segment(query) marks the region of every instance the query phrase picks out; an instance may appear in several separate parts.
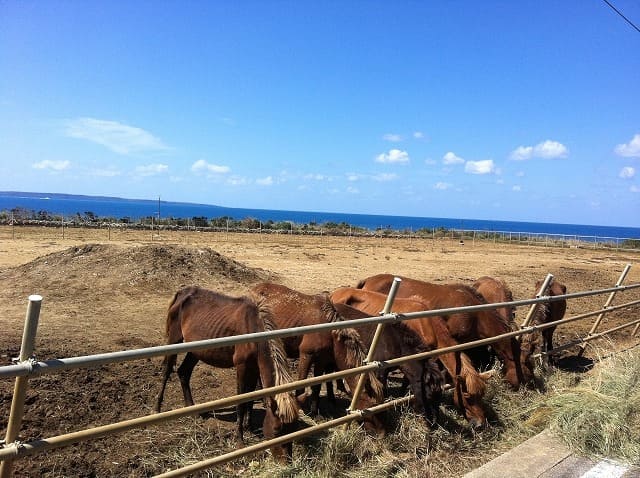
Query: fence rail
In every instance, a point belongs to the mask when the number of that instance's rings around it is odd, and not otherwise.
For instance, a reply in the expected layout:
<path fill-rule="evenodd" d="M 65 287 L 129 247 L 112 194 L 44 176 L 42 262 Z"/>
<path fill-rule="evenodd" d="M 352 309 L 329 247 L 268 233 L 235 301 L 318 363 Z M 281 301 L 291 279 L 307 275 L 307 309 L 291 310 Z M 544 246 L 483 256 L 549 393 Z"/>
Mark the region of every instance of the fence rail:
<path fill-rule="evenodd" d="M 588 335 L 576 341 L 556 347 L 551 353 L 594 340 L 635 325 L 634 336 L 637 331 L 640 319 L 633 319 L 621 325 L 602 332 L 595 332 L 603 314 L 640 305 L 640 299 L 612 306 L 613 295 L 619 292 L 640 288 L 640 284 L 621 285 L 630 266 L 628 265 L 615 286 L 611 288 L 567 294 L 560 296 L 546 296 L 542 290 L 537 298 L 508 302 L 399 314 L 390 312 L 396 288 L 391 289 L 386 307 L 382 316 L 286 329 L 178 344 L 44 361 L 37 361 L 32 354 L 42 297 L 30 296 L 19 363 L 0 368 L 0 378 L 16 377 L 13 401 L 4 446 L 0 451 L 0 478 L 11 477 L 13 460 L 84 441 L 91 440 L 158 423 L 242 403 L 278 393 L 289 391 L 371 371 L 398 366 L 409 361 L 429 358 L 531 333 L 594 316 L 599 316 Z M 432 316 L 499 308 L 506 306 L 532 306 L 531 312 L 540 303 L 574 299 L 603 294 L 610 294 L 603 308 L 591 312 L 545 324 L 529 325 L 502 335 L 417 354 L 391 359 L 384 362 L 370 362 L 355 368 L 216 400 L 173 410 L 25 443 L 17 442 L 24 406 L 24 394 L 30 377 L 78 368 L 83 368 L 212 348 L 350 327 L 378 324 L 377 333 L 386 323 Z M 187 467 L 165 473 L 159 476 L 184 476 L 195 471 L 230 461 L 249 454 L 348 422 L 361 419 L 364 414 L 377 412 L 408 402 L 411 397 L 392 400 L 365 410 L 356 410 L 353 405 L 360 391 L 356 388 L 352 404 L 346 416 L 300 431 L 233 451 Z M 369 353 L 369 359 L 375 346 L 375 340 Z"/>

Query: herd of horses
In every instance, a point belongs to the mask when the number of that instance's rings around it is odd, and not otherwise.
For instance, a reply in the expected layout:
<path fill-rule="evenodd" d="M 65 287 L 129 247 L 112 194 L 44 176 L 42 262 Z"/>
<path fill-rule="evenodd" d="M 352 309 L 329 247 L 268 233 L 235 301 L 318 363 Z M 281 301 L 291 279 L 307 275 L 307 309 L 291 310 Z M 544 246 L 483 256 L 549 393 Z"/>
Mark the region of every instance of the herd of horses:
<path fill-rule="evenodd" d="M 167 343 L 171 344 L 377 316 L 383 309 L 395 277 L 401 278 L 391 310 L 399 314 L 513 301 L 512 292 L 502 280 L 483 276 L 473 284 L 435 284 L 416 279 L 388 274 L 379 274 L 362 280 L 354 287 L 341 287 L 331 292 L 308 294 L 271 282 L 256 283 L 244 297 L 231 297 L 196 286 L 185 287 L 174 294 L 169 306 L 166 322 Z M 292 382 L 287 358 L 297 359 L 298 379 L 349 369 L 364 364 L 376 330 L 375 324 L 302 334 L 290 337 L 189 352 L 177 370 L 186 406 L 193 405 L 190 383 L 192 371 L 199 361 L 221 368 L 235 368 L 238 394 Z M 412 406 L 431 425 L 437 423 L 444 390 L 448 383 L 451 387 L 453 404 L 473 427 L 486 426 L 487 420 L 483 400 L 487 380 L 494 370 L 485 371 L 493 358 L 500 361 L 503 378 L 513 390 L 534 384 L 534 354 L 541 350 L 552 350 L 553 327 L 541 332 L 499 340 L 487 346 L 442 354 L 437 357 L 403 363 L 399 368 L 413 395 Z M 517 330 L 514 307 L 459 312 L 387 323 L 382 330 L 372 360 L 382 361 L 496 336 Z M 277 437 L 294 431 L 298 425 L 300 407 L 306 407 L 311 415 L 319 414 L 320 385 L 313 385 L 310 396 L 302 389 L 265 398 L 262 431 L 265 438 Z M 388 393 L 387 378 L 389 369 L 366 373 L 355 407 L 365 409 L 383 402 Z M 565 299 L 538 304 L 531 324 L 541 324 L 561 319 L 566 309 Z M 237 405 L 236 441 L 242 444 L 244 427 L 250 421 L 252 402 Z M 177 362 L 177 355 L 165 356 L 163 378 L 155 409 L 160 411 L 167 382 Z M 386 433 L 384 419 L 377 414 L 364 414 L 363 425 L 368 432 L 380 436 Z M 292 447 L 289 443 L 272 447 L 272 454 L 278 459 L 290 458 Z M 353 375 L 338 383 L 348 395 L 355 391 L 359 376 Z M 543 293 L 552 296 L 566 294 L 566 286 L 554 280 Z M 336 403 L 332 382 L 326 382 L 326 398 L 331 403 Z M 537 283 L 534 296 L 538 293 L 542 283 Z"/>

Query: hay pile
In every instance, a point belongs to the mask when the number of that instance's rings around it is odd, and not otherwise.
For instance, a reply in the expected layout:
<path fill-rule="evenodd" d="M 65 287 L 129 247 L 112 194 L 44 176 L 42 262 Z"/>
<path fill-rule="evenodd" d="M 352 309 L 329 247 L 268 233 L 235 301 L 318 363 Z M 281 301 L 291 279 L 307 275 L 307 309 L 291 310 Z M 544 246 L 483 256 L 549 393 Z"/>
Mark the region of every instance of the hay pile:
<path fill-rule="evenodd" d="M 635 465 L 640 464 L 640 352 L 636 350 L 631 352 L 625 352 L 603 361 L 586 379 L 575 388 L 556 391 L 547 404 L 550 410 L 550 427 L 570 448 L 588 456 L 607 457 L 614 457 Z"/>

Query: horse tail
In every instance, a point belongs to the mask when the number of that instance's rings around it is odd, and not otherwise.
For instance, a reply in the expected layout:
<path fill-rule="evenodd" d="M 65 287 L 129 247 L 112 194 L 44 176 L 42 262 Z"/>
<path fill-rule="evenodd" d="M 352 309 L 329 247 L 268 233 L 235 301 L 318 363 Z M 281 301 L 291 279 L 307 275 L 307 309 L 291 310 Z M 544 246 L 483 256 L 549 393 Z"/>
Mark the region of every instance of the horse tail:
<path fill-rule="evenodd" d="M 334 331 L 338 338 L 344 343 L 347 350 L 347 354 L 345 358 L 346 365 L 350 368 L 358 367 L 365 363 L 367 355 L 365 346 L 357 330 L 353 328 L 342 328 Z M 373 371 L 369 371 L 366 374 L 371 397 L 378 402 L 384 401 L 384 386 Z M 326 316 L 329 322 L 338 322 L 344 320 L 337 311 L 328 297 L 323 304 L 322 309 Z"/>
<path fill-rule="evenodd" d="M 274 381 L 274 386 L 284 385 L 293 381 L 287 362 L 284 347 L 281 339 L 277 338 L 272 338 L 265 341 L 267 342 L 273 365 Z M 299 410 L 297 402 L 292 392 L 285 392 L 274 395 L 277 408 L 277 414 L 284 423 L 292 423 L 298 418 Z M 264 325 L 264 331 L 271 331 L 277 329 L 273 321 L 271 312 L 264 302 L 260 301 L 257 305 L 260 319 Z"/>
<path fill-rule="evenodd" d="M 168 305 L 168 309 L 165 327 L 165 336 L 170 344 L 182 342 L 183 339 L 180 324 L 180 319 L 182 307 L 187 300 L 192 296 L 195 291 L 195 287 L 188 287 L 175 292 Z"/>

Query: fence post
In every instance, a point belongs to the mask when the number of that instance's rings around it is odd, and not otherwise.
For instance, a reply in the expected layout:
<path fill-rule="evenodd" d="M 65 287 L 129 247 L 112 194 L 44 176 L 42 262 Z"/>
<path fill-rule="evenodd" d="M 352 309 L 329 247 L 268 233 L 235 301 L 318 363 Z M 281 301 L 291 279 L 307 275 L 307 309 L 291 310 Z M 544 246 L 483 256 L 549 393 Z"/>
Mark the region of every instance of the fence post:
<path fill-rule="evenodd" d="M 384 315 L 390 313 L 391 307 L 395 298 L 396 293 L 401 281 L 400 277 L 395 277 L 393 281 L 383 310 L 380 314 Z M 373 359 L 377 345 L 385 325 L 382 323 L 378 323 L 370 346 L 367 354 L 366 363 L 370 363 Z M 356 404 L 359 398 L 366 377 L 365 374 L 361 374 L 353 394 L 351 403 L 348 408 L 348 412 L 353 412 L 356 408 Z"/>
<path fill-rule="evenodd" d="M 5 439 L 5 447 L 15 443 L 21 427 L 23 416 L 26 392 L 28 387 L 28 375 L 16 377 L 12 402 Z M 30 360 L 33 354 L 41 304 L 43 298 L 38 295 L 30 295 L 29 299 L 19 358 L 20 363 Z M 0 478 L 7 478 L 12 475 L 13 463 L 13 459 L 6 459 L 0 465 Z"/>
<path fill-rule="evenodd" d="M 545 294 L 547 289 L 551 283 L 554 277 L 552 274 L 548 273 L 540 289 L 536 295 L 536 298 L 538 298 Z M 524 321 L 521 326 L 521 328 L 528 327 L 539 304 L 535 303 L 536 304 L 532 304 L 526 317 Z"/>
<path fill-rule="evenodd" d="M 606 312 L 601 312 L 596 318 L 592 327 L 587 336 L 590 336 L 594 334 L 599 326 Z M 615 287 L 621 286 L 629 271 L 631 267 L 631 264 L 627 264 L 624 269 L 615 285 Z M 603 307 L 604 310 L 609 307 L 613 301 L 617 291 L 612 291 L 609 296 Z M 582 356 L 586 348 L 587 342 L 585 342 L 580 345 L 580 349 L 578 352 L 578 356 Z"/>

